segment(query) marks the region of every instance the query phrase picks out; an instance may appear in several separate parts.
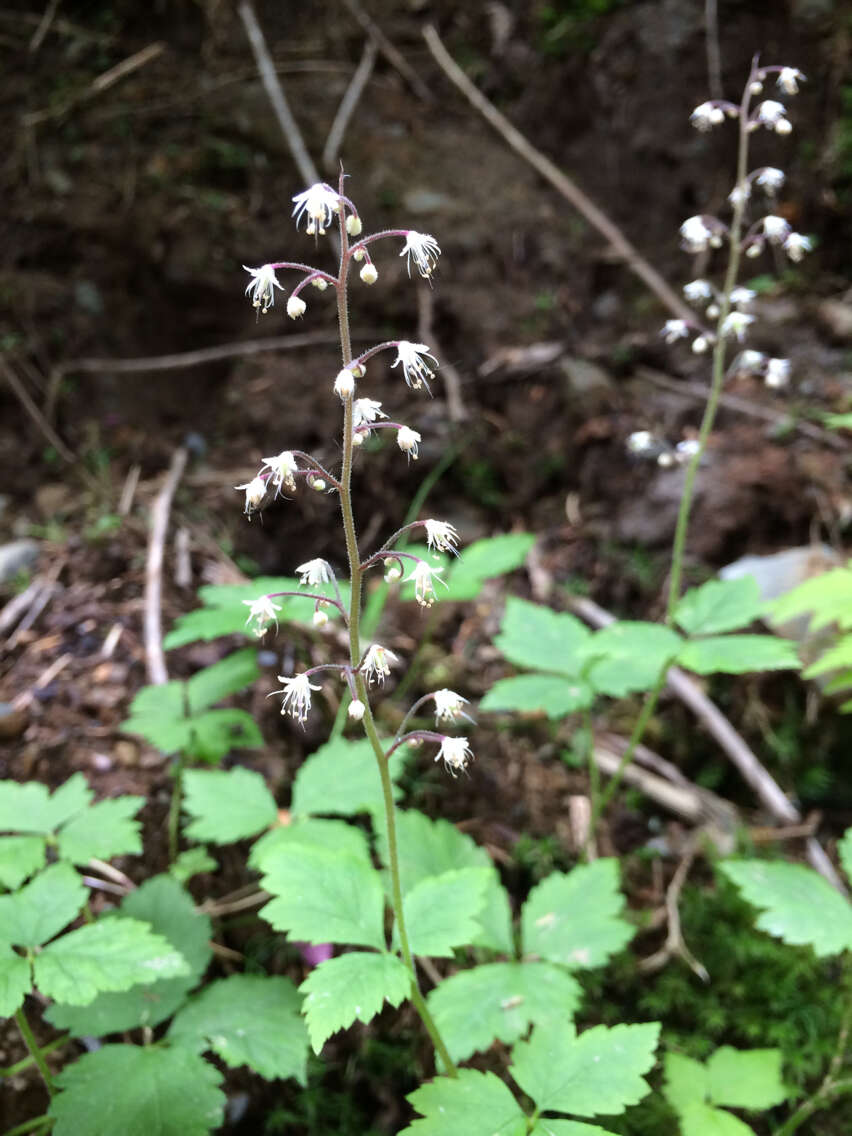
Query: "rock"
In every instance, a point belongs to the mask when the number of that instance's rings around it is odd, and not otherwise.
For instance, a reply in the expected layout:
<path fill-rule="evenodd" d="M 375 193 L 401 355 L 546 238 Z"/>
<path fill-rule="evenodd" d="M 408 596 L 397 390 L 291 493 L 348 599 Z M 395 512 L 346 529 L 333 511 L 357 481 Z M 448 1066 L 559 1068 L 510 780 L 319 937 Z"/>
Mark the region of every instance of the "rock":
<path fill-rule="evenodd" d="M 820 303 L 816 310 L 817 320 L 834 340 L 845 343 L 852 342 L 852 303 L 847 300 L 829 299 Z"/>
<path fill-rule="evenodd" d="M 560 366 L 566 378 L 566 384 L 572 395 L 581 397 L 606 392 L 612 389 L 613 385 L 612 379 L 604 369 L 597 364 L 582 358 L 566 356 L 561 359 Z"/>
<path fill-rule="evenodd" d="M 39 552 L 39 543 L 26 537 L 0 546 L 0 584 L 12 579 L 22 572 L 27 572 L 35 565 Z"/>
<path fill-rule="evenodd" d="M 28 723 L 28 718 L 25 712 L 7 703 L 0 702 L 0 741 L 10 741 L 20 736 L 24 731 Z"/>

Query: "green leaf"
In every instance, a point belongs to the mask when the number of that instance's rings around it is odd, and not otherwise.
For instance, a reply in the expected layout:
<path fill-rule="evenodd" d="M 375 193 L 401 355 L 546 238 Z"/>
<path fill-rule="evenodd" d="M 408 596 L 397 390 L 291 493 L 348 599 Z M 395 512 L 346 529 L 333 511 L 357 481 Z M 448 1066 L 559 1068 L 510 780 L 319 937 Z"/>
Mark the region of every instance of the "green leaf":
<path fill-rule="evenodd" d="M 602 1129 L 598 1126 L 570 1120 L 549 1118 L 545 1117 L 538 1120 L 529 1136 L 616 1136 L 608 1130 Z"/>
<path fill-rule="evenodd" d="M 782 624 L 793 618 L 811 613 L 810 629 L 814 632 L 835 623 L 843 629 L 852 628 L 852 570 L 848 567 L 834 569 L 807 580 L 767 606 L 774 625 Z"/>
<path fill-rule="evenodd" d="M 10 895 L 0 896 L 0 942 L 35 948 L 52 938 L 77 917 L 88 897 L 88 891 L 76 871 L 69 864 L 59 863 L 50 866 L 18 891 Z"/>
<path fill-rule="evenodd" d="M 576 867 L 569 874 L 553 873 L 532 890 L 522 911 L 521 925 L 524 954 L 538 956 L 574 969 L 600 966 L 614 953 L 624 947 L 633 937 L 635 929 L 618 915 L 625 904 L 618 888 L 618 861 L 614 859 L 600 859 L 591 864 Z"/>
<path fill-rule="evenodd" d="M 838 843 L 838 853 L 840 861 L 848 879 L 852 882 L 852 826 L 845 833 Z"/>
<path fill-rule="evenodd" d="M 86 1005 L 100 992 L 126 990 L 139 983 L 145 984 L 189 973 L 189 965 L 164 937 L 151 931 L 147 923 L 124 917 L 116 917 L 100 920 L 69 932 L 49 944 L 34 960 L 35 984 L 45 996 L 73 1005 Z"/>
<path fill-rule="evenodd" d="M 643 1098 L 651 1090 L 643 1076 L 653 1067 L 660 1028 L 659 1022 L 637 1025 L 597 1026 L 578 1036 L 570 1022 L 547 1027 L 535 1027 L 529 1042 L 518 1042 L 514 1048 L 511 1074 L 519 1085 L 534 1101 L 539 1111 L 558 1111 L 582 1116 L 617 1115 Z"/>
<path fill-rule="evenodd" d="M 277 806 L 261 775 L 248 769 L 237 767 L 228 771 L 212 770 L 186 770 L 183 776 L 184 797 L 183 809 L 192 819 L 186 829 L 186 836 L 194 841 L 226 844 L 255 835 L 275 822 L 278 815 Z"/>
<path fill-rule="evenodd" d="M 9 1018 L 20 1008 L 26 995 L 30 992 L 32 985 L 31 971 L 28 959 L 16 953 L 11 947 L 4 943 L 0 943 L 0 1018 Z"/>
<path fill-rule="evenodd" d="M 410 995 L 411 977 L 402 961 L 397 956 L 381 953 L 352 952 L 328 960 L 313 969 L 298 991 L 306 996 L 303 1008 L 313 1049 L 318 1055 L 326 1039 L 339 1030 L 349 1027 L 355 1020 L 367 1023 L 380 1011 L 385 1000 L 395 1007 Z"/>
<path fill-rule="evenodd" d="M 145 799 L 137 796 L 124 796 L 118 798 L 105 800 L 91 806 L 68 822 L 61 830 L 58 837 L 58 851 L 61 858 L 76 864 L 85 864 L 93 858 L 107 860 L 115 856 L 142 853 L 140 822 L 132 819 L 145 803 Z"/>
<path fill-rule="evenodd" d="M 522 1037 L 531 1024 L 548 1025 L 571 1020 L 582 999 L 582 989 L 577 981 L 562 968 L 543 962 L 502 962 L 478 966 L 445 979 L 428 995 L 428 1005 L 454 1062 L 464 1061 L 474 1053 L 487 1050 L 496 1039 L 509 1045 Z"/>
<path fill-rule="evenodd" d="M 852 412 L 844 413 L 827 413 L 823 415 L 823 422 L 828 428 L 835 429 L 852 429 Z"/>
<path fill-rule="evenodd" d="M 263 736 L 253 718 L 246 711 L 236 708 L 221 708 L 206 711 L 187 721 L 188 731 L 187 739 L 182 748 L 189 756 L 212 763 L 218 763 L 235 749 L 258 748 L 264 744 Z"/>
<path fill-rule="evenodd" d="M 757 581 L 752 575 L 726 580 L 712 580 L 697 588 L 689 590 L 678 603 L 674 613 L 675 622 L 689 635 L 708 635 L 735 630 L 747 626 L 759 617 L 764 606 Z"/>
<path fill-rule="evenodd" d="M 56 1120 L 51 1136 L 160 1136 L 207 1136 L 223 1122 L 226 1097 L 218 1088 L 222 1075 L 207 1061 L 181 1047 L 107 1045 L 95 1052 L 86 1054 L 64 1068 L 55 1081 L 62 1091 L 52 1098 L 48 1114 Z"/>
<path fill-rule="evenodd" d="M 182 851 L 169 868 L 169 874 L 182 884 L 199 874 L 214 872 L 218 866 L 217 862 L 207 851 L 204 847 L 198 846 Z"/>
<path fill-rule="evenodd" d="M 27 879 L 46 864 L 46 844 L 44 836 L 26 836 L 10 836 L 0 837 L 0 884 L 9 889 L 16 889 Z"/>
<path fill-rule="evenodd" d="M 754 1110 L 765 1110 L 783 1103 L 789 1095 L 782 1081 L 781 1073 L 782 1055 L 780 1049 L 757 1049 L 746 1051 L 739 1051 L 729 1046 L 724 1046 L 716 1050 L 707 1062 L 707 1071 L 710 1102 L 717 1105 Z"/>
<path fill-rule="evenodd" d="M 299 845 L 308 845 L 332 852 L 346 852 L 370 866 L 371 862 L 369 848 L 364 832 L 353 825 L 341 821 L 312 818 L 298 818 L 289 824 L 276 826 L 265 833 L 253 844 L 248 861 L 249 867 L 259 872 L 267 871 L 267 862 L 274 859 L 278 849 Z"/>
<path fill-rule="evenodd" d="M 260 673 L 257 663 L 257 652 L 252 648 L 247 648 L 232 653 L 213 665 L 207 667 L 193 675 L 186 684 L 188 716 L 195 716 L 226 697 L 243 689 L 257 680 Z"/>
<path fill-rule="evenodd" d="M 745 899 L 763 911 L 757 921 L 757 927 L 794 945 L 809 944 L 820 957 L 852 948 L 852 905 L 815 872 L 800 865 L 755 860 L 721 862 L 718 867 L 742 892 Z"/>
<path fill-rule="evenodd" d="M 498 680 L 489 689 L 479 704 L 480 710 L 491 712 L 544 712 L 549 718 L 560 719 L 573 712 L 591 705 L 594 698 L 594 692 L 586 680 L 553 674 L 536 673 L 514 676 Z"/>
<path fill-rule="evenodd" d="M 21 833 L 52 833 L 69 819 L 87 807 L 94 795 L 88 787 L 82 773 L 76 773 L 51 796 L 46 786 L 33 782 L 21 784 L 10 781 L 0 781 L 0 832 Z"/>
<path fill-rule="evenodd" d="M 584 665 L 579 654 L 581 647 L 590 640 L 591 634 L 578 618 L 568 613 L 556 613 L 549 608 L 514 597 L 508 597 L 499 635 L 493 641 L 508 660 L 517 666 L 560 673 L 576 679 Z"/>
<path fill-rule="evenodd" d="M 852 636 L 843 636 L 834 646 L 827 650 L 803 672 L 803 677 L 810 679 L 835 670 L 848 670 L 852 665 Z"/>
<path fill-rule="evenodd" d="M 511 572 L 522 566 L 536 538 L 532 533 L 512 533 L 479 540 L 463 549 L 459 558 L 453 560 L 445 577 L 448 587 L 445 598 L 455 601 L 465 601 L 475 598 L 479 593 L 485 581 Z"/>
<path fill-rule="evenodd" d="M 591 636 L 580 652 L 582 664 L 588 668 L 585 673 L 595 690 L 609 696 L 622 697 L 629 693 L 651 689 L 656 682 L 663 668 L 674 660 L 683 642 L 676 632 L 659 624 L 636 621 L 616 621 Z"/>
<path fill-rule="evenodd" d="M 667 1053 L 664 1058 L 665 1084 L 662 1093 L 679 1115 L 688 1106 L 704 1103 L 708 1096 L 708 1079 L 706 1067 L 698 1061 L 677 1053 Z"/>
<path fill-rule="evenodd" d="M 328 815 L 335 814 L 350 816 L 365 812 L 383 811 L 384 803 L 375 754 L 368 739 L 353 742 L 338 737 L 322 746 L 302 763 L 294 780 L 291 810 L 294 817 L 312 814 Z M 389 763 L 391 776 L 395 779 L 402 772 L 405 757 L 401 746 L 392 756 Z M 394 785 L 394 797 L 400 796 L 400 790 Z"/>
<path fill-rule="evenodd" d="M 694 1103 L 687 1106 L 679 1115 L 681 1136 L 754 1136 L 753 1129 L 732 1114 L 703 1103 Z"/>
<path fill-rule="evenodd" d="M 404 896 L 403 906 L 411 951 L 415 954 L 434 957 L 452 957 L 454 947 L 471 944 L 481 929 L 475 919 L 484 905 L 485 891 L 489 881 L 489 868 L 464 868 L 425 879 L 416 885 L 413 890 Z"/>
<path fill-rule="evenodd" d="M 684 668 L 699 674 L 727 673 L 738 674 L 756 671 L 793 668 L 798 669 L 800 665 L 795 645 L 789 641 L 766 635 L 744 635 L 712 637 L 688 642 L 680 652 L 677 661 Z"/>
<path fill-rule="evenodd" d="M 170 1017 L 185 1000 L 188 993 L 200 980 L 208 965 L 212 953 L 209 943 L 212 934 L 211 919 L 197 911 L 189 893 L 171 876 L 163 874 L 151 878 L 123 900 L 118 918 L 129 917 L 149 925 L 150 930 L 162 936 L 186 960 L 188 971 L 182 977 L 166 978 L 114 992 L 99 993 L 88 1005 L 52 1005 L 44 1014 L 57 1029 L 69 1030 L 73 1036 L 102 1036 L 144 1026 L 153 1027 Z M 101 921 L 103 925 L 117 916 L 110 916 Z"/>
<path fill-rule="evenodd" d="M 275 897 L 261 909 L 261 914 L 276 930 L 287 931 L 292 938 L 315 944 L 330 942 L 371 946 L 384 951 L 383 898 L 380 878 L 377 872 L 362 861 L 348 854 L 305 845 L 280 848 L 267 859 L 262 886 Z"/>
<path fill-rule="evenodd" d="M 397 811 L 397 837 L 402 894 L 408 894 L 420 881 L 460 868 L 487 868 L 489 872 L 483 906 L 475 920 L 482 927 L 471 942 L 475 945 L 510 954 L 514 950 L 508 898 L 488 853 L 448 821 L 441 819 L 434 821 L 416 810 Z M 388 864 L 387 841 L 382 822 L 377 824 L 379 852 L 383 863 Z"/>
<path fill-rule="evenodd" d="M 212 983 L 177 1014 L 168 1031 L 168 1038 L 182 1046 L 200 1050 L 209 1048 L 230 1066 L 248 1065 L 266 1079 L 294 1077 L 302 1086 L 306 1086 L 307 1031 L 300 1015 L 301 1001 L 293 983 L 288 978 L 253 975 L 234 975 Z"/>
<path fill-rule="evenodd" d="M 527 1119 L 508 1087 L 491 1072 L 483 1073 L 468 1069 L 460 1069 L 455 1079 L 440 1077 L 420 1087 L 406 1098 L 425 1119 L 417 1119 L 398 1136 L 523 1136 L 527 1131 Z"/>

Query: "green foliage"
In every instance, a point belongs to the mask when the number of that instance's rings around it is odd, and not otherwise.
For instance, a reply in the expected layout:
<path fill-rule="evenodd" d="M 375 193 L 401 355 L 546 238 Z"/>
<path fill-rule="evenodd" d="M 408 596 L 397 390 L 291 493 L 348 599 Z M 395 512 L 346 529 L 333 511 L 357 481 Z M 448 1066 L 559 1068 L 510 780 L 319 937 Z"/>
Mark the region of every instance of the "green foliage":
<path fill-rule="evenodd" d="M 86 1054 L 64 1070 L 55 1080 L 61 1091 L 51 1100 L 49 1115 L 55 1120 L 53 1136 L 179 1136 L 206 1136 L 222 1123 L 226 1096 L 220 1091 L 221 1074 L 211 1065 L 193 1053 L 181 1047 L 108 1045 L 95 1052 Z"/>
<path fill-rule="evenodd" d="M 277 806 L 262 777 L 253 771 L 238 767 L 228 771 L 186 770 L 182 776 L 184 795 L 183 808 L 192 819 L 186 829 L 186 835 L 194 841 L 226 844 L 254 835 L 272 825 L 277 817 Z"/>
<path fill-rule="evenodd" d="M 253 683 L 259 675 L 255 650 L 248 648 L 232 654 L 199 672 L 186 682 L 175 681 L 141 688 L 130 704 L 130 717 L 121 725 L 124 731 L 140 735 L 165 754 L 183 753 L 190 758 L 217 763 L 235 748 L 248 748 L 261 745 L 264 740 L 251 716 L 239 709 L 209 709 L 213 704 Z"/>
<path fill-rule="evenodd" d="M 411 949 L 414 954 L 435 957 L 451 957 L 455 948 L 471 943 L 480 930 L 477 917 L 483 907 L 490 874 L 488 868 L 463 868 L 421 880 L 413 889 L 404 895 L 403 908 Z"/>
<path fill-rule="evenodd" d="M 786 1100 L 789 1094 L 781 1079 L 781 1051 L 774 1049 L 742 1051 L 726 1046 L 717 1050 L 704 1065 L 690 1058 L 674 1053 L 667 1054 L 664 1063 L 666 1081 L 663 1093 L 678 1115 L 682 1136 L 749 1136 L 753 1131 L 740 1120 L 719 1106 L 757 1111 L 771 1108 Z"/>
<path fill-rule="evenodd" d="M 296 817 L 318 814 L 352 816 L 363 812 L 376 813 L 384 809 L 384 801 L 374 753 L 367 738 L 355 743 L 338 737 L 322 746 L 302 763 L 294 780 L 291 812 Z M 402 747 L 393 754 L 389 763 L 391 776 L 395 781 L 401 773 L 405 758 Z M 401 792 L 395 785 L 394 794 L 397 798 Z"/>
<path fill-rule="evenodd" d="M 440 571 L 440 578 L 447 587 L 437 586 L 441 601 L 471 601 L 479 595 L 487 581 L 507 574 L 522 566 L 535 540 L 535 535 L 527 533 L 511 533 L 482 539 L 467 546 L 462 556 L 454 557 L 432 552 L 425 546 L 405 545 L 401 547 L 427 561 Z M 400 596 L 404 601 L 413 602 L 415 598 L 414 582 L 406 582 L 401 587 Z"/>
<path fill-rule="evenodd" d="M 396 1007 L 410 994 L 411 978 L 403 962 L 396 956 L 383 953 L 352 952 L 325 961 L 313 970 L 300 987 L 300 992 L 305 994 L 304 1011 L 314 1053 L 319 1053 L 326 1039 L 334 1033 L 349 1026 L 355 1021 L 369 1022 L 381 1010 L 384 1000 Z"/>
<path fill-rule="evenodd" d="M 794 645 L 787 641 L 768 635 L 728 635 L 710 637 L 689 642 L 678 655 L 678 663 L 685 668 L 703 675 L 718 673 L 738 674 L 779 669 L 798 669 L 799 661 Z"/>
<path fill-rule="evenodd" d="M 424 1118 L 415 1120 L 400 1136 L 519 1136 L 525 1136 L 528 1130 L 526 1118 L 509 1088 L 493 1074 L 463 1069 L 455 1079 L 439 1078 L 420 1087 L 407 1098 Z"/>
<path fill-rule="evenodd" d="M 748 625 L 758 618 L 764 606 L 757 581 L 750 575 L 738 579 L 728 580 L 711 580 L 699 587 L 689 590 L 678 603 L 674 613 L 675 620 L 687 635 L 713 635 L 739 629 Z"/>

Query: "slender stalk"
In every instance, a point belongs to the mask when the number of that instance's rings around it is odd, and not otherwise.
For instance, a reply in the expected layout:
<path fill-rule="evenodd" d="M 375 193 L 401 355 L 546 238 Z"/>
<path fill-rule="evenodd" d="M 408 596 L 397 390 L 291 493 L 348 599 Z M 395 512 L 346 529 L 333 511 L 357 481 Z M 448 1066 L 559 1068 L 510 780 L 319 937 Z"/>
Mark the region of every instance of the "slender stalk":
<path fill-rule="evenodd" d="M 25 1136 L 25 1134 L 46 1130 L 54 1124 L 53 1118 L 43 1114 L 42 1116 L 26 1121 L 5 1132 L 3 1136 Z"/>
<path fill-rule="evenodd" d="M 23 1006 L 15 1012 L 15 1020 L 25 1044 L 43 1079 L 48 1095 L 52 1097 L 55 1091 L 53 1080 L 42 1051 L 37 1042 L 25 1014 Z"/>
<path fill-rule="evenodd" d="M 34 1063 L 34 1058 L 30 1056 L 20 1060 L 11 1066 L 0 1069 L 0 1079 L 8 1079 L 17 1075 L 22 1072 Z M 47 1044 L 47 1045 L 40 1047 L 40 1051 L 44 1057 L 49 1053 L 65 1045 L 70 1039 L 70 1034 L 65 1034 Z M 8 1132 L 3 1135 L 8 1136 Z"/>
<path fill-rule="evenodd" d="M 420 990 L 404 917 L 393 789 L 388 764 L 374 720 L 363 675 L 355 669 L 354 679 L 357 696 L 365 707 L 362 723 L 375 755 L 381 782 L 386 823 L 388 858 L 391 880 L 391 905 L 394 913 L 403 959 L 411 977 L 411 999 L 448 1074 L 454 1077 L 457 1071 Z M 351 491 L 351 480 L 353 460 L 353 400 L 351 396 L 344 399 L 343 453 L 339 489 L 342 517 L 350 576 L 349 632 L 350 662 L 353 671 L 361 662 L 360 629 L 363 572 L 360 562 Z M 344 217 L 344 211 L 341 207 L 339 228 L 341 249 L 339 276 L 336 284 L 339 333 L 343 366 L 347 367 L 352 361 L 351 341 L 348 311 L 347 279 L 351 255 Z"/>

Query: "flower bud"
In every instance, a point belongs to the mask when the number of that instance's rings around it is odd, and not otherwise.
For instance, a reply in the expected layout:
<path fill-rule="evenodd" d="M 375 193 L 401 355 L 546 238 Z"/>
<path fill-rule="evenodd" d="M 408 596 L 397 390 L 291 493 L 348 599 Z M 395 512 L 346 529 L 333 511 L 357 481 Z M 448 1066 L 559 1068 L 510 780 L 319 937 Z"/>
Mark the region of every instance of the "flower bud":
<path fill-rule="evenodd" d="M 346 219 L 346 227 L 347 233 L 351 236 L 358 236 L 361 232 L 363 227 L 360 217 L 355 214 L 349 214 Z"/>
<path fill-rule="evenodd" d="M 318 477 L 311 480 L 310 485 L 311 488 L 318 492 L 323 492 L 326 488 L 326 483 L 324 479 Z"/>
<path fill-rule="evenodd" d="M 318 291 L 322 292 L 326 290 L 328 286 L 328 282 L 324 279 L 320 277 L 312 279 L 311 283 Z"/>
<path fill-rule="evenodd" d="M 377 270 L 372 262 L 369 262 L 364 265 L 360 271 L 360 277 L 363 282 L 368 285 L 374 284 L 378 278 L 378 274 Z"/>
<path fill-rule="evenodd" d="M 347 368 L 343 368 L 338 374 L 334 383 L 334 392 L 343 400 L 351 397 L 355 389 L 355 379 L 352 371 Z"/>
<path fill-rule="evenodd" d="M 287 301 L 286 310 L 289 317 L 294 320 L 304 315 L 306 308 L 306 304 L 298 295 L 291 295 Z"/>
<path fill-rule="evenodd" d="M 366 706 L 360 699 L 354 699 L 349 705 L 347 712 L 349 717 L 354 721 L 361 721 L 364 717 Z"/>
<path fill-rule="evenodd" d="M 312 621 L 314 626 L 318 628 L 324 627 L 329 622 L 329 618 L 326 612 L 318 608 L 313 613 Z"/>

